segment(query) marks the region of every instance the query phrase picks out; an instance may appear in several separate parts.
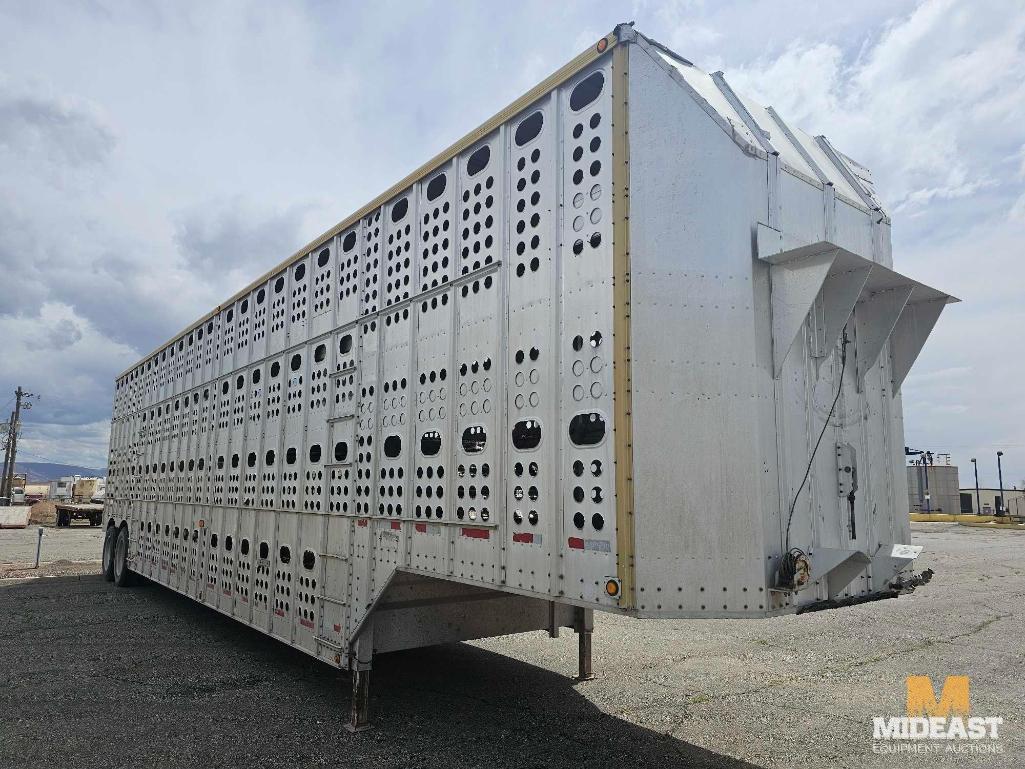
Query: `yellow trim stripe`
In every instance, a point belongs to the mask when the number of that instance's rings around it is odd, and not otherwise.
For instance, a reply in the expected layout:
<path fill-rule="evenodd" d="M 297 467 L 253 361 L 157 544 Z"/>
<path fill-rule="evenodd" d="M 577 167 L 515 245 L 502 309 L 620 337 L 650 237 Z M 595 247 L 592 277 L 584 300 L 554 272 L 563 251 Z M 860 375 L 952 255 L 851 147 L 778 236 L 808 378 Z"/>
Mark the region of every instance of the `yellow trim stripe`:
<path fill-rule="evenodd" d="M 634 568 L 635 562 L 635 534 L 632 437 L 632 386 L 630 337 L 631 311 L 629 201 L 628 68 L 628 46 L 619 46 L 614 50 L 612 63 L 613 199 L 613 361 L 616 476 L 617 566 L 617 575 L 621 584 L 620 607 L 631 608 L 636 605 Z"/>

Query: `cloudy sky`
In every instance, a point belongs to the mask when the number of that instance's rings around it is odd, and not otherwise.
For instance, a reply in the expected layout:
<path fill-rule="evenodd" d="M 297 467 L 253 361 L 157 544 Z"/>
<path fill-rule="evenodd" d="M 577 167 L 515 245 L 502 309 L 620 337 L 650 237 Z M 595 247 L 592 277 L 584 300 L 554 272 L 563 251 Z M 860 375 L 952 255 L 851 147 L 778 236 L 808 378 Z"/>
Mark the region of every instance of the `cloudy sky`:
<path fill-rule="evenodd" d="M 908 444 L 952 453 L 968 485 L 971 456 L 979 456 L 982 484 L 996 484 L 995 450 L 1005 450 L 1005 483 L 1025 478 L 1025 97 L 1025 13 L 1012 2 L 861 0 L 818 4 L 813 14 L 805 2 L 379 2 L 63 2 L 0 0 L 0 385 L 0 409 L 18 383 L 42 397 L 26 417 L 22 458 L 104 466 L 112 380 L 115 374 L 474 127 L 612 28 L 626 20 L 709 71 L 722 69 L 735 89 L 756 97 L 811 133 L 828 135 L 844 152 L 871 168 L 892 215 L 896 267 L 965 300 L 947 311 L 903 389 Z"/>

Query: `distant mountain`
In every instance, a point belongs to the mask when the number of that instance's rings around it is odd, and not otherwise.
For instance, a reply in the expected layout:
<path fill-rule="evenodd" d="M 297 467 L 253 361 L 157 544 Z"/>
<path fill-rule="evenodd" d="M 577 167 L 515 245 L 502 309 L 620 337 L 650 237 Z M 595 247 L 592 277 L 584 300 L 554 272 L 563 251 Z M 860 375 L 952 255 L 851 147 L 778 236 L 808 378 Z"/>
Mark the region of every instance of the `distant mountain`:
<path fill-rule="evenodd" d="M 108 474 L 106 469 L 96 469 L 70 465 L 41 462 L 15 462 L 15 473 L 26 473 L 28 483 L 42 483 L 57 479 L 63 476 L 79 475 L 89 477 L 104 477 Z"/>

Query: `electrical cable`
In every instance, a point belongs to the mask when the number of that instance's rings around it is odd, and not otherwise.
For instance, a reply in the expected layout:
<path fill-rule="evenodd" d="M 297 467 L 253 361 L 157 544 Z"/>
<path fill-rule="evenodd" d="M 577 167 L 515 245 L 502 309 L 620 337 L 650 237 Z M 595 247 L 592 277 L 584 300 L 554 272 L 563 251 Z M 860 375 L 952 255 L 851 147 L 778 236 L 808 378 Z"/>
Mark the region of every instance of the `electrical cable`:
<path fill-rule="evenodd" d="M 804 555 L 798 548 L 791 549 L 789 545 L 789 538 L 792 521 L 797 501 L 808 479 L 817 452 L 833 414 L 843 388 L 843 376 L 846 368 L 848 339 L 846 325 L 845 325 L 842 332 L 841 351 L 841 366 L 837 391 L 823 425 L 822 429 L 809 459 L 807 467 L 800 485 L 792 500 L 788 516 L 785 539 L 785 548 L 786 552 L 780 567 L 780 574 L 783 575 L 784 563 L 795 559 L 795 554 Z"/>

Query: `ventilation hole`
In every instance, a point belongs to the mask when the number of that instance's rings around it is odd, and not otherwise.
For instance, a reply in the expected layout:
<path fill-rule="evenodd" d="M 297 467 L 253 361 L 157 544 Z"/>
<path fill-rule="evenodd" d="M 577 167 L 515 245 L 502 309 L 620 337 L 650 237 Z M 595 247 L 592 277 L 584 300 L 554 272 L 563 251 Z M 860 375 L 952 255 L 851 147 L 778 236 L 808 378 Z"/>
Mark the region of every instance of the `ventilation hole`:
<path fill-rule="evenodd" d="M 472 426 L 467 428 L 463 431 L 461 440 L 463 451 L 469 454 L 474 454 L 482 452 L 485 447 L 487 439 L 486 431 L 483 426 Z"/>
<path fill-rule="evenodd" d="M 328 248 L 325 248 L 319 253 L 317 262 L 318 266 L 322 268 L 327 265 L 330 257 L 330 252 Z"/>
<path fill-rule="evenodd" d="M 339 347 L 340 353 L 345 354 L 349 353 L 352 349 L 352 336 L 348 334 L 341 338 Z"/>
<path fill-rule="evenodd" d="M 252 374 L 251 377 L 253 384 L 258 384 L 261 380 L 262 374 L 260 369 L 255 369 Z"/>
<path fill-rule="evenodd" d="M 314 359 L 316 363 L 322 362 L 326 357 L 326 345 L 321 344 L 315 348 Z"/>
<path fill-rule="evenodd" d="M 279 362 L 275 362 L 271 364 L 270 374 L 272 378 L 279 376 L 281 367 Z"/>
<path fill-rule="evenodd" d="M 356 243 L 357 236 L 355 230 L 347 234 L 343 240 L 342 247 L 344 252 L 350 252 L 354 247 Z"/>
<path fill-rule="evenodd" d="M 582 414 L 578 414 L 571 419 L 569 430 L 570 441 L 577 446 L 586 446 L 598 444 L 605 436 L 605 422 L 602 416 L 596 412 Z"/>
<path fill-rule="evenodd" d="M 298 281 L 303 279 L 305 275 L 306 269 L 305 263 L 300 263 L 295 269 L 293 274 L 294 280 Z"/>
<path fill-rule="evenodd" d="M 286 564 L 286 565 L 290 563 L 291 555 L 289 546 L 285 545 L 282 545 L 279 550 L 279 560 L 282 564 Z"/>
<path fill-rule="evenodd" d="M 296 464 L 297 456 L 297 449 L 293 447 L 286 450 L 286 463 L 290 465 Z"/>
<path fill-rule="evenodd" d="M 424 456 L 434 456 L 439 453 L 441 446 L 441 434 L 437 431 L 429 431 L 422 434 L 420 446 L 421 452 Z"/>
<path fill-rule="evenodd" d="M 594 513 L 592 516 L 592 525 L 594 529 L 599 531 L 603 529 L 604 525 L 604 517 L 599 513 Z"/>
<path fill-rule="evenodd" d="M 229 384 L 226 380 L 222 385 L 222 394 L 227 394 L 229 390 Z M 158 410 L 158 414 L 159 416 L 159 412 Z"/>
<path fill-rule="evenodd" d="M 517 146 L 523 146 L 538 136 L 542 130 L 544 117 L 541 111 L 536 111 L 520 122 L 515 131 L 515 142 Z"/>
<path fill-rule="evenodd" d="M 387 458 L 397 458 L 401 452 L 401 438 L 397 435 L 393 435 L 385 438 L 384 445 L 384 453 Z"/>
<path fill-rule="evenodd" d="M 265 457 L 265 464 L 269 466 L 273 465 L 275 461 L 276 456 L 274 450 L 267 450 Z"/>
<path fill-rule="evenodd" d="M 404 218 L 408 210 L 408 198 L 403 198 L 403 199 L 394 204 L 391 211 L 391 219 L 393 223 L 398 222 Z"/>
<path fill-rule="evenodd" d="M 427 185 L 426 192 L 427 200 L 430 201 L 434 200 L 444 193 L 447 183 L 446 175 L 442 173 L 432 179 Z"/>
<path fill-rule="evenodd" d="M 247 457 L 247 467 L 251 468 L 255 467 L 257 458 L 256 452 L 250 452 Z"/>
<path fill-rule="evenodd" d="M 239 375 L 236 380 L 236 389 L 242 389 L 244 385 L 244 376 L 240 375 Z"/>
<path fill-rule="evenodd" d="M 310 550 L 306 550 L 303 555 L 302 564 L 305 569 L 312 570 L 316 562 L 316 556 L 314 552 Z"/>
<path fill-rule="evenodd" d="M 347 442 L 343 441 L 338 441 L 334 447 L 334 458 L 336 462 L 343 462 L 347 459 L 348 449 Z"/>
<path fill-rule="evenodd" d="M 260 543 L 259 550 L 259 557 L 262 559 L 267 559 L 269 556 L 269 547 L 268 543 L 264 541 Z"/>
<path fill-rule="evenodd" d="M 512 431 L 512 440 L 515 447 L 519 450 L 529 450 L 537 447 L 541 440 L 542 432 L 540 422 L 532 419 L 521 420 L 516 423 Z"/>
<path fill-rule="evenodd" d="M 265 289 L 261 288 L 257 293 L 256 298 L 256 302 L 258 305 L 264 303 L 266 294 Z M 208 333 L 212 333 L 212 324 L 209 324 L 207 331 Z"/>
<path fill-rule="evenodd" d="M 238 454 L 234 454 L 231 460 L 231 464 L 232 468 L 238 468 L 240 462 L 240 458 Z"/>
<path fill-rule="evenodd" d="M 284 287 L 284 277 L 278 277 L 274 284 L 274 293 L 281 293 Z"/>
<path fill-rule="evenodd" d="M 309 459 L 311 463 L 317 463 L 321 460 L 322 450 L 320 444 L 315 444 L 310 447 L 309 452 Z"/>
<path fill-rule="evenodd" d="M 490 160 L 491 151 L 489 145 L 484 145 L 470 155 L 467 161 L 466 169 L 468 176 L 472 177 L 487 167 Z"/>
<path fill-rule="evenodd" d="M 211 548 L 216 548 L 218 543 L 218 534 L 215 533 L 211 535 L 210 544 Z"/>
<path fill-rule="evenodd" d="M 597 99 L 601 92 L 604 84 L 604 77 L 601 71 L 597 71 L 581 81 L 574 88 L 570 97 L 570 109 L 573 111 L 579 111 Z"/>
<path fill-rule="evenodd" d="M 583 529 L 585 522 L 585 517 L 581 512 L 577 512 L 573 517 L 573 523 L 577 529 Z"/>

